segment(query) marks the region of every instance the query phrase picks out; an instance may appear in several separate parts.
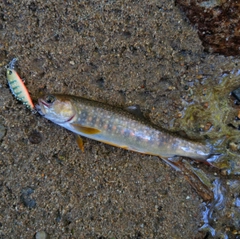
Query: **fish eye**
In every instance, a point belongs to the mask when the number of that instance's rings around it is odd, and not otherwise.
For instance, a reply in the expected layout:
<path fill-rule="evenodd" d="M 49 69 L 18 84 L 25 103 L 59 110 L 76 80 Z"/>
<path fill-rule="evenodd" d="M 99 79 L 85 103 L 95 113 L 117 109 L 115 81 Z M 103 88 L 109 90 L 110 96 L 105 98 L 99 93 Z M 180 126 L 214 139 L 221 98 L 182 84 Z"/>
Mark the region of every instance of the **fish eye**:
<path fill-rule="evenodd" d="M 54 102 L 55 101 L 55 97 L 53 95 L 50 95 L 46 96 L 46 100 L 45 98 L 46 103 L 50 103 L 49 104 Z"/>

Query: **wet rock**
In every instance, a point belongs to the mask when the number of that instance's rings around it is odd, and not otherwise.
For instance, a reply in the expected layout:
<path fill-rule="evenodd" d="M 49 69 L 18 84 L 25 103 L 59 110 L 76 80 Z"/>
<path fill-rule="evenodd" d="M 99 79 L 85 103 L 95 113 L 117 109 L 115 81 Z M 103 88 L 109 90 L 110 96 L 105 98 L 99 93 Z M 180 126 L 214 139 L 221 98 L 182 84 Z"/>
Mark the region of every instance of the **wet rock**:
<path fill-rule="evenodd" d="M 213 52 L 222 54 L 228 56 L 240 55 L 240 5 L 239 1 L 229 0 L 230 1 L 224 0 L 217 1 L 207 0 L 191 0 L 187 1 L 181 0 L 176 0 L 176 3 L 180 5 L 183 10 L 186 14 L 192 24 L 198 28 L 198 32 L 199 36 L 202 41 L 203 45 L 208 52 Z"/>
<path fill-rule="evenodd" d="M 28 187 L 23 189 L 20 197 L 21 201 L 24 205 L 25 206 L 31 209 L 36 207 L 36 201 L 33 199 L 32 199 L 30 195 L 35 192 L 34 191 L 32 188 Z"/>
<path fill-rule="evenodd" d="M 232 93 L 232 97 L 233 96 L 238 100 L 236 101 L 240 101 L 240 88 L 235 89 L 234 91 L 232 91 L 231 95 Z"/>
<path fill-rule="evenodd" d="M 42 137 L 41 133 L 35 130 L 33 130 L 30 134 L 28 138 L 31 143 L 34 144 L 38 144 L 42 141 Z"/>
<path fill-rule="evenodd" d="M 50 239 L 49 235 L 44 231 L 40 231 L 35 234 L 35 239 Z"/>

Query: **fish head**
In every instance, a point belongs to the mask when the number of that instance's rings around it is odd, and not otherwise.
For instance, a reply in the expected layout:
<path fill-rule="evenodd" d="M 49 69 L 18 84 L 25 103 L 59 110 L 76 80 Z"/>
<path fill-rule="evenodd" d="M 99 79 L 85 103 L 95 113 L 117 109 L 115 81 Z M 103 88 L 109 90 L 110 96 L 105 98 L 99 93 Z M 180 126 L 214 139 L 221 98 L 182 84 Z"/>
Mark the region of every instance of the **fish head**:
<path fill-rule="evenodd" d="M 46 118 L 55 123 L 60 124 L 66 123 L 69 122 L 69 123 L 75 118 L 76 112 L 74 105 L 69 97 L 62 95 L 49 94 L 42 97 L 38 99 L 38 103 L 36 106 L 36 110 L 42 115 Z"/>

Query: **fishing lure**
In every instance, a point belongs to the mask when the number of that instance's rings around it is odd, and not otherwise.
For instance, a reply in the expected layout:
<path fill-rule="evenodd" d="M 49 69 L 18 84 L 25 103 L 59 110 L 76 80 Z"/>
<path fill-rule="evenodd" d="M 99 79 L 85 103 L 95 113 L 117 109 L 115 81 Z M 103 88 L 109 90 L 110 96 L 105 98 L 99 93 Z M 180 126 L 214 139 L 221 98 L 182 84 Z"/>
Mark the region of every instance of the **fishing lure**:
<path fill-rule="evenodd" d="M 22 80 L 17 73 L 14 68 L 17 60 L 17 58 L 15 58 L 8 64 L 7 69 L 7 78 L 10 89 L 12 93 L 16 98 L 18 100 L 22 102 L 29 108 L 32 110 L 34 110 L 34 105 L 27 89 Z"/>

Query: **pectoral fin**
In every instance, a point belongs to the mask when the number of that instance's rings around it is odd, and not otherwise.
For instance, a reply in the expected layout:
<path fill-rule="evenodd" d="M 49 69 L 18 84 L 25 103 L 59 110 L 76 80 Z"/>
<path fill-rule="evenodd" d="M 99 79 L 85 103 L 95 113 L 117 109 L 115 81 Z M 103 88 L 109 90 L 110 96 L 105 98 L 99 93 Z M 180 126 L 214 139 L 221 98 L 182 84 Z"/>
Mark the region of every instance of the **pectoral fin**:
<path fill-rule="evenodd" d="M 82 136 L 76 135 L 76 141 L 78 145 L 79 149 L 80 148 L 82 152 L 84 152 L 84 148 L 83 141 L 81 137 Z"/>
<path fill-rule="evenodd" d="M 75 130 L 85 134 L 97 134 L 101 132 L 101 131 L 95 128 L 87 127 L 81 125 L 76 123 L 72 123 L 71 125 L 73 126 Z"/>

